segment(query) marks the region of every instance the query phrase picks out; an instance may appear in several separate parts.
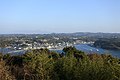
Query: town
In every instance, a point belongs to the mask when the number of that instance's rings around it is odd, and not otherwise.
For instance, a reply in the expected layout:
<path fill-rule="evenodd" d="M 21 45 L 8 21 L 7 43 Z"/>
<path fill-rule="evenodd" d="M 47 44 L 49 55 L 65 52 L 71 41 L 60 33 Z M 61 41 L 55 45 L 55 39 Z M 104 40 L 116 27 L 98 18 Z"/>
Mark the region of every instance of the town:
<path fill-rule="evenodd" d="M 84 40 L 81 38 L 77 36 L 69 36 L 65 34 L 63 35 L 65 36 L 60 36 L 63 34 L 55 34 L 57 35 L 49 34 L 42 35 L 40 34 L 16 34 L 12 35 L 12 34 L 10 35 L 1 35 L 0 38 L 1 42 L 0 43 L 0 52 L 5 53 L 16 53 L 25 51 L 30 50 L 39 49 L 44 48 L 42 49 L 46 48 L 50 50 L 61 50 L 65 47 L 69 46 L 73 46 L 79 44 L 92 44 L 95 42 L 93 41 L 87 41 L 86 39 Z M 3 47 L 3 51 L 2 49 Z M 7 49 L 4 49 L 5 48 Z"/>

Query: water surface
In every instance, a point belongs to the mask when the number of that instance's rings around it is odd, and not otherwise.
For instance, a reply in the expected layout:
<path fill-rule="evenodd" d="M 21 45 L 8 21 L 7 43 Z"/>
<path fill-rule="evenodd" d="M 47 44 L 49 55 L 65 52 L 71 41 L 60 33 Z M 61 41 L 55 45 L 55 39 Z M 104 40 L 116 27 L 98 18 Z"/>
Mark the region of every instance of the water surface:
<path fill-rule="evenodd" d="M 93 47 L 87 44 L 81 44 L 77 45 L 74 45 L 76 48 L 77 49 L 82 51 L 88 54 L 94 54 L 92 53 L 103 54 L 110 54 L 115 57 L 119 57 L 120 59 L 120 50 L 108 50 L 100 48 Z M 9 48 L 7 48 L 1 49 L 0 47 L 0 52 L 4 53 L 4 54 L 8 53 L 12 55 L 21 55 L 25 53 L 27 51 L 23 50 L 13 50 Z M 55 51 L 59 53 L 63 52 L 61 51 L 63 50 L 58 50 L 54 49 L 56 50 L 53 49 L 53 51 Z"/>
<path fill-rule="evenodd" d="M 119 57 L 120 59 L 120 50 L 108 50 L 100 48 L 93 47 L 86 44 L 78 44 L 80 45 L 75 45 L 75 47 L 79 50 L 83 51 L 89 54 L 90 53 L 91 54 L 92 53 L 105 54 L 110 54 L 115 57 Z"/>

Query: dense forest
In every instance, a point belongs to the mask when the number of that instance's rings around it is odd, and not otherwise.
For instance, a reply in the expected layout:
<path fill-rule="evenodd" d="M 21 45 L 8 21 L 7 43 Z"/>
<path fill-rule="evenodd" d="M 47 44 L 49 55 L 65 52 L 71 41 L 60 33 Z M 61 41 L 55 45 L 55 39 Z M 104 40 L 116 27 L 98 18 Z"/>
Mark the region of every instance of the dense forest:
<path fill-rule="evenodd" d="M 0 57 L 0 80 L 120 80 L 120 59 L 112 57 L 111 55 L 101 54 L 102 55 L 96 54 L 85 54 L 84 52 L 80 51 L 73 47 L 67 47 L 63 49 L 63 53 L 59 54 L 55 52 L 51 51 L 50 51 L 47 49 L 42 49 L 34 50 L 30 52 L 26 52 L 24 55 L 18 56 L 11 56 L 8 54 L 5 55 L 1 54 Z"/>

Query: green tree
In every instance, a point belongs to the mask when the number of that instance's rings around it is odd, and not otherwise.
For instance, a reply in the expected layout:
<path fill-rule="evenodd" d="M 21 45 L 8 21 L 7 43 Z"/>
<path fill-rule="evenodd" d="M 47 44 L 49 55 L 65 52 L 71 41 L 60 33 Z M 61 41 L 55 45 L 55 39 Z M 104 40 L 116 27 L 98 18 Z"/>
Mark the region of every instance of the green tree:
<path fill-rule="evenodd" d="M 53 60 L 53 59 L 48 57 L 48 54 L 42 53 L 28 53 L 24 55 L 24 60 L 25 64 L 24 65 L 25 73 L 25 77 L 23 78 L 27 79 L 31 79 L 38 80 L 36 79 L 45 80 L 50 80 L 51 76 L 50 75 L 52 71 L 52 68 L 53 64 L 52 66 Z"/>

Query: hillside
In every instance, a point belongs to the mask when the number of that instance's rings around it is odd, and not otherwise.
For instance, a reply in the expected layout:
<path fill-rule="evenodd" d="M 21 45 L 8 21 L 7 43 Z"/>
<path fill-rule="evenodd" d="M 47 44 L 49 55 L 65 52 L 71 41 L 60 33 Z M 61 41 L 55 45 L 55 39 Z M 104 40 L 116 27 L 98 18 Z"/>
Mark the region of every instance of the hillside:
<path fill-rule="evenodd" d="M 118 50 L 120 50 L 120 39 L 116 39 L 112 38 L 111 39 L 107 39 L 103 38 L 105 39 L 100 39 L 96 41 L 95 41 L 94 45 L 95 47 L 99 47 L 105 49 Z"/>

